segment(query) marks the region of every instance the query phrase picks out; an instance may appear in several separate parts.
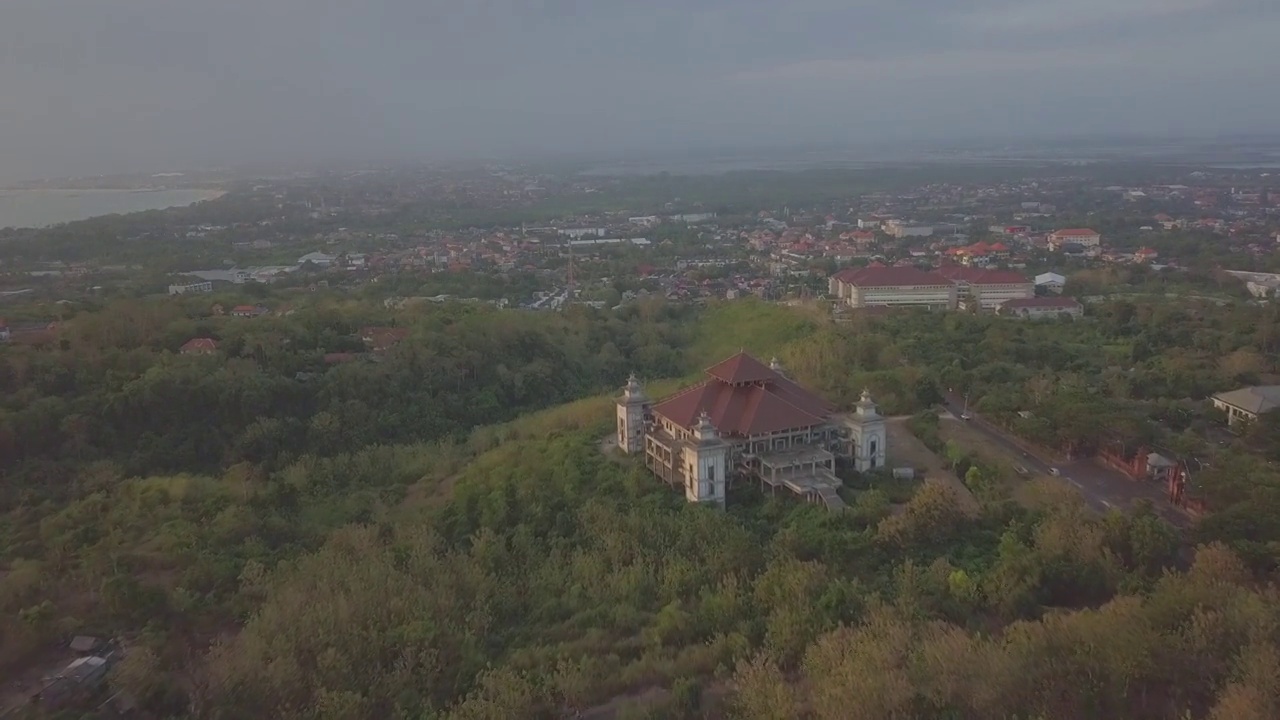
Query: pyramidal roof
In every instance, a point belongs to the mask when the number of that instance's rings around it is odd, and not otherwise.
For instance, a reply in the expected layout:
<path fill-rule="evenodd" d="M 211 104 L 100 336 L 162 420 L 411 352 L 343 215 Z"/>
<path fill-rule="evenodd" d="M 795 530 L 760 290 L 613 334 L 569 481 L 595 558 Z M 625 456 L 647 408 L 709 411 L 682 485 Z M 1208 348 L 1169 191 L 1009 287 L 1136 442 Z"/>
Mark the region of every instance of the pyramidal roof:
<path fill-rule="evenodd" d="M 772 380 L 777 377 L 777 373 L 755 358 L 743 351 L 707 369 L 706 374 L 731 385 L 738 385 Z"/>
<path fill-rule="evenodd" d="M 653 407 L 653 412 L 690 431 L 698 424 L 701 414 L 705 412 L 721 435 L 743 437 L 817 425 L 827 420 L 835 410 L 823 400 L 756 359 L 742 352 L 708 369 L 706 381 L 664 399 Z"/>

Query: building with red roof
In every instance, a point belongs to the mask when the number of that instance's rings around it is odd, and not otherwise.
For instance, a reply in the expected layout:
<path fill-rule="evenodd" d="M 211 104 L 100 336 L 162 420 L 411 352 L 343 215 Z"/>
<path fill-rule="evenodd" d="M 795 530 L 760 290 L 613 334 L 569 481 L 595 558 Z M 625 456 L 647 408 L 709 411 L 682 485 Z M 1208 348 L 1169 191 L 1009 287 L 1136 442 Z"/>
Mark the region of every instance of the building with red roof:
<path fill-rule="evenodd" d="M 218 342 L 210 338 L 193 338 L 180 347 L 179 353 L 183 355 L 206 355 L 215 353 L 218 348 Z"/>
<path fill-rule="evenodd" d="M 707 369 L 704 381 L 651 404 L 637 378 L 633 374 L 617 404 L 617 443 L 622 452 L 645 456 L 646 465 L 658 478 L 683 489 L 688 501 L 724 504 L 726 489 L 733 478 L 752 478 L 775 490 L 782 487 L 811 500 L 825 502 L 832 510 L 844 506 L 835 490 L 841 483 L 833 474 L 838 457 L 849 460 L 860 472 L 885 465 L 886 439 L 883 419 L 866 391 L 853 413 L 840 413 L 833 405 L 788 378 L 775 358 L 768 366 L 745 352 L 741 352 Z"/>
<path fill-rule="evenodd" d="M 1035 297 L 1034 282 L 1020 273 L 1013 271 L 951 265 L 939 268 L 938 273 L 952 281 L 956 286 L 958 299 L 957 306 L 966 308 L 976 301 L 978 309 L 987 310 L 994 310 L 1007 300 Z"/>
<path fill-rule="evenodd" d="M 920 306 L 935 309 L 950 309 L 956 307 L 956 287 L 950 280 L 934 271 L 927 271 L 912 267 L 886 267 L 878 265 L 859 268 L 847 268 L 836 273 L 829 279 L 829 295 L 855 308 L 886 306 Z"/>

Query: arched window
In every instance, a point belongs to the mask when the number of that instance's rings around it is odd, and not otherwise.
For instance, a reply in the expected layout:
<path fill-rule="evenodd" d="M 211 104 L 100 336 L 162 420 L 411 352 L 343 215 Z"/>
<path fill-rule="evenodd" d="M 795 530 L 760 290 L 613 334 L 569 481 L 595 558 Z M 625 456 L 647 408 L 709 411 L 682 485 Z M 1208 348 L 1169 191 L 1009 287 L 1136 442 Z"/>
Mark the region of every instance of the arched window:
<path fill-rule="evenodd" d="M 877 464 L 878 446 L 878 441 L 876 438 L 872 438 L 869 443 L 870 467 L 875 468 Z"/>

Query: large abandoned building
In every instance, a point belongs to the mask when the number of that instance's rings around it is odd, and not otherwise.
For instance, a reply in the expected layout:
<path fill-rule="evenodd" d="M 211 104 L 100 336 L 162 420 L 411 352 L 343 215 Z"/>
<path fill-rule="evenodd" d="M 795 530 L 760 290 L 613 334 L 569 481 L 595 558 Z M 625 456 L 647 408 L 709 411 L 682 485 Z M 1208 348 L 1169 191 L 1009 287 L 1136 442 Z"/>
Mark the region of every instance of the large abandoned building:
<path fill-rule="evenodd" d="M 841 413 L 824 400 L 786 377 L 776 358 L 768 366 L 743 351 L 706 370 L 706 380 L 653 404 L 633 374 L 617 404 L 617 442 L 623 453 L 643 454 L 647 467 L 663 481 L 682 489 L 688 501 L 724 504 L 728 485 L 736 478 L 755 479 L 774 490 L 781 486 L 811 501 L 821 501 L 834 510 L 845 505 L 835 490 L 841 485 L 835 473 L 837 460 L 849 463 L 860 472 L 885 466 L 886 450 L 885 420 L 866 390 L 852 413 Z"/>

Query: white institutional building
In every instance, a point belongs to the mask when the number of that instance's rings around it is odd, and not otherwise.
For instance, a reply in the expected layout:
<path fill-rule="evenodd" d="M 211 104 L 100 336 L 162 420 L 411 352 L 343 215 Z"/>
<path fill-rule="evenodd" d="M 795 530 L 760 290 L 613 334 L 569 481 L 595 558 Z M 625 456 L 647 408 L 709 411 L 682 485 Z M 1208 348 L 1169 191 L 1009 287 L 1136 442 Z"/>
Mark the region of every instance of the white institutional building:
<path fill-rule="evenodd" d="M 834 510 L 845 506 L 836 490 L 842 485 L 835 473 L 837 460 L 850 463 L 859 472 L 886 466 L 886 422 L 865 390 L 853 413 L 838 413 L 828 403 L 787 378 L 775 359 L 769 366 L 742 352 L 706 370 L 707 380 L 652 404 L 639 381 L 633 374 L 617 403 L 617 442 L 623 453 L 643 454 L 647 467 L 662 480 L 683 489 L 687 501 L 725 504 L 726 490 L 734 478 L 753 478 L 774 491 L 781 486 L 811 501 L 821 501 Z"/>
<path fill-rule="evenodd" d="M 834 274 L 829 280 L 829 296 L 853 308 L 880 307 L 923 307 L 936 310 L 950 310 L 969 307 L 970 303 L 983 310 L 994 310 L 1007 300 L 1034 298 L 1034 283 L 1016 272 L 955 265 L 947 265 L 934 270 L 923 270 L 913 267 L 888 267 L 873 265 L 860 268 L 846 268 Z"/>

